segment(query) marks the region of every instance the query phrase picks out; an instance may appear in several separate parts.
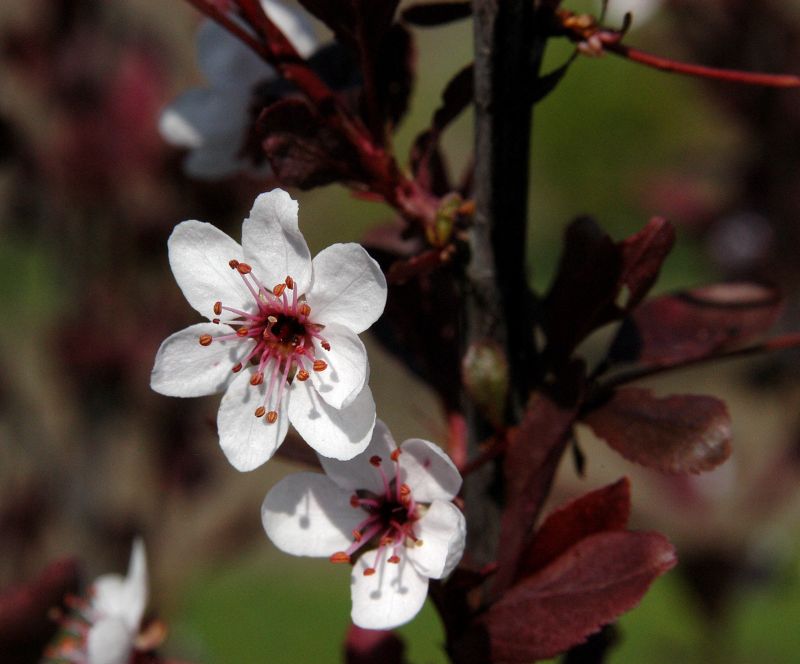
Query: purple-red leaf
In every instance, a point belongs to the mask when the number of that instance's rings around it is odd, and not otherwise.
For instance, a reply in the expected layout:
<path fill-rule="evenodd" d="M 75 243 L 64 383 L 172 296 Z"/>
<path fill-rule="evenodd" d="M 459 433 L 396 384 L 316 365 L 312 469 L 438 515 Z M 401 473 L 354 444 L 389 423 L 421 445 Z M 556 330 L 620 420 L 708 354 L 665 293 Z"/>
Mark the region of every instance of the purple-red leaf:
<path fill-rule="evenodd" d="M 506 503 L 501 522 L 501 546 L 498 555 L 498 571 L 495 577 L 494 590 L 499 593 L 512 584 L 515 579 L 521 556 L 530 541 L 534 525 L 548 492 L 561 455 L 572 434 L 572 427 L 577 415 L 579 398 L 582 390 L 583 364 L 575 363 L 565 374 L 560 395 L 535 393 L 530 400 L 520 424 L 510 431 L 504 465 L 506 481 Z"/>
<path fill-rule="evenodd" d="M 435 2 L 413 5 L 405 9 L 401 15 L 403 20 L 414 25 L 426 27 L 437 26 L 468 17 L 472 14 L 471 2 L 455 1 L 451 2 Z"/>
<path fill-rule="evenodd" d="M 582 539 L 590 535 L 605 531 L 623 530 L 627 524 L 630 513 L 630 482 L 626 477 L 613 484 L 588 493 L 559 508 L 549 515 L 537 530 L 534 538 L 523 554 L 519 571 L 519 577 L 525 577 L 544 567 Z"/>
<path fill-rule="evenodd" d="M 306 102 L 300 99 L 286 99 L 270 105 L 259 118 L 259 129 L 265 137 L 263 141 L 264 150 L 276 176 L 283 184 L 307 189 L 342 180 L 360 181 L 364 176 L 358 171 L 359 159 L 353 147 L 325 122 L 323 118 Z"/>
<path fill-rule="evenodd" d="M 649 365 L 667 365 L 697 358 L 744 343 L 765 333 L 776 321 L 782 310 L 782 300 L 777 290 L 767 286 L 744 282 L 717 284 L 657 297 L 641 305 L 623 325 L 611 347 L 610 356 L 613 360 L 634 361 Z"/>
<path fill-rule="evenodd" d="M 727 408 L 721 400 L 708 396 L 678 395 L 661 398 L 642 388 L 622 388 L 617 390 L 609 401 L 581 418 L 595 433 L 626 458 L 642 465 L 675 474 L 696 473 L 710 470 L 725 461 L 730 454 L 731 424 Z"/>
<path fill-rule="evenodd" d="M 621 283 L 627 287 L 629 296 L 625 306 L 626 311 L 632 309 L 643 299 L 657 279 L 661 266 L 674 245 L 675 239 L 675 231 L 673 226 L 665 219 L 655 216 L 642 230 L 626 239 L 620 243 L 623 265 L 621 279 Z"/>
<path fill-rule="evenodd" d="M 491 659 L 486 661 L 525 662 L 552 657 L 581 642 L 604 625 L 635 606 L 640 600 L 654 579 L 674 566 L 676 559 L 672 545 L 661 534 L 614 531 L 595 534 L 580 541 L 546 567 L 512 587 L 479 621 L 488 635 Z"/>

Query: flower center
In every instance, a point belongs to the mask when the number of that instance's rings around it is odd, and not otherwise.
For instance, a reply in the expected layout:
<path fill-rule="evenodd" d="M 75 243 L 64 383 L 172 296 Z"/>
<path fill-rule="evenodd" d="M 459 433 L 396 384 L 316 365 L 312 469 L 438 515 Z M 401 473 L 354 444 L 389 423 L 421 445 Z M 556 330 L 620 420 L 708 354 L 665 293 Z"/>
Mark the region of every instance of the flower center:
<path fill-rule="evenodd" d="M 350 499 L 350 503 L 353 508 L 362 510 L 367 516 L 353 531 L 353 542 L 347 550 L 334 553 L 330 557 L 330 561 L 336 563 L 349 563 L 356 552 L 368 545 L 373 545 L 378 551 L 375 561 L 375 567 L 367 567 L 363 572 L 366 577 L 374 574 L 383 557 L 387 556 L 387 563 L 399 564 L 400 554 L 403 546 L 422 546 L 423 542 L 414 534 L 414 526 L 421 516 L 421 506 L 414 501 L 410 487 L 406 484 L 399 482 L 400 472 L 399 458 L 401 453 L 398 448 L 391 453 L 391 461 L 395 466 L 394 478 L 389 481 L 382 467 L 383 459 L 377 455 L 370 458 L 370 462 L 379 474 L 384 488 L 383 493 L 377 494 L 364 490 L 357 491 Z"/>
<path fill-rule="evenodd" d="M 320 334 L 324 326 L 310 321 L 311 307 L 305 302 L 305 295 L 299 295 L 295 282 L 290 275 L 282 282 L 269 289 L 254 275 L 250 265 L 231 259 L 229 266 L 238 272 L 254 300 L 255 306 L 249 311 L 229 307 L 218 301 L 213 304 L 214 315 L 222 316 L 224 311 L 232 317 L 228 319 L 214 318 L 212 322 L 218 324 L 222 322 L 234 328 L 235 333 L 213 336 L 207 333 L 198 337 L 201 346 L 209 346 L 214 340 L 250 342 L 231 369 L 235 374 L 248 364 L 256 367 L 250 379 L 251 385 L 258 386 L 266 381 L 266 393 L 261 403 L 255 410 L 255 417 L 266 416 L 267 422 L 271 424 L 277 421 L 277 409 L 266 410 L 269 403 L 279 404 L 286 386 L 292 380 L 307 381 L 311 371 L 322 372 L 328 367 L 326 361 L 316 358 L 315 338 L 324 350 L 330 350 L 330 345 Z"/>

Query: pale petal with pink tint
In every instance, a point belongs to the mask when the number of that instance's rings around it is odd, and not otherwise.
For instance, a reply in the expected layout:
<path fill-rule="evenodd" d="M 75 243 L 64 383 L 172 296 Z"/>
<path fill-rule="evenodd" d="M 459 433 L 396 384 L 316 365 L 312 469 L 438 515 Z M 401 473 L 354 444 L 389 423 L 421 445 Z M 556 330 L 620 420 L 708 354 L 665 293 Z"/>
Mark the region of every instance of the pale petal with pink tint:
<path fill-rule="evenodd" d="M 288 421 L 283 400 L 279 403 L 275 392 L 269 401 L 265 401 L 266 384 L 255 386 L 250 384 L 251 372 L 243 371 L 231 384 L 223 397 L 217 417 L 217 427 L 222 449 L 229 462 L 238 470 L 244 472 L 255 469 L 270 459 L 283 441 L 288 430 Z M 268 421 L 267 411 L 277 411 L 277 419 L 273 424 Z M 259 417 L 254 414 L 259 407 L 264 407 L 265 413 Z"/>
<path fill-rule="evenodd" d="M 370 441 L 375 422 L 375 405 L 369 385 L 365 385 L 357 397 L 347 407 L 337 409 L 326 403 L 308 382 L 295 381 L 291 387 L 288 406 L 289 419 L 294 427 L 310 446 L 323 456 L 344 460 L 351 459 L 365 449 Z"/>
<path fill-rule="evenodd" d="M 357 244 L 333 244 L 320 252 L 313 260 L 314 281 L 308 294 L 308 301 L 316 315 L 331 323 L 340 323 L 356 333 L 360 333 L 372 325 L 384 311 L 387 294 L 386 279 L 376 261 L 370 257 L 364 248 Z"/>
<path fill-rule="evenodd" d="M 352 537 L 352 532 L 361 520 L 361 512 L 353 508 L 349 502 L 350 494 L 324 475 L 316 473 L 297 473 L 284 478 L 271 489 L 264 500 L 261 511 L 263 524 L 268 536 L 276 547 L 291 555 L 325 557 L 336 551 L 347 548 Z"/>
<path fill-rule="evenodd" d="M 406 547 L 406 555 L 419 573 L 430 578 L 441 578 L 448 575 L 455 567 L 463 555 L 466 533 L 466 522 L 463 514 L 453 503 L 437 500 L 432 503 L 416 525 L 415 533 L 419 540 L 418 545 Z"/>
<path fill-rule="evenodd" d="M 246 307 L 250 301 L 248 291 L 243 287 L 240 275 L 228 265 L 232 259 L 243 260 L 243 251 L 241 246 L 226 234 L 211 224 L 190 220 L 177 225 L 170 236 L 168 244 L 170 266 L 177 283 L 190 305 L 199 313 L 210 320 L 214 318 L 213 307 L 216 301 L 221 301 L 238 308 Z"/>
<path fill-rule="evenodd" d="M 326 325 L 322 333 L 331 350 L 325 350 L 319 340 L 315 340 L 316 357 L 326 362 L 326 370 L 310 372 L 311 380 L 316 390 L 329 406 L 340 409 L 350 405 L 361 392 L 367 378 L 367 352 L 359 337 L 346 327 L 335 323 Z"/>
<path fill-rule="evenodd" d="M 191 326 L 173 334 L 162 343 L 157 353 L 151 376 L 151 388 L 162 395 L 182 397 L 195 397 L 218 393 L 224 390 L 233 378 L 232 368 L 239 360 L 243 350 L 242 344 L 223 340 L 215 340 L 207 348 L 199 343 L 200 338 L 205 335 L 232 334 L 234 330 L 226 325 L 215 325 L 211 323 L 199 323 Z"/>
<path fill-rule="evenodd" d="M 283 190 L 277 189 L 259 195 L 242 227 L 242 242 L 246 261 L 251 265 L 261 282 L 269 289 L 282 282 L 289 276 L 293 279 L 298 292 L 302 293 L 306 291 L 311 278 L 311 258 L 308 246 L 298 226 L 298 203 Z"/>
<path fill-rule="evenodd" d="M 414 618 L 421 609 L 427 596 L 428 578 L 418 573 L 414 566 L 403 556 L 399 564 L 388 564 L 384 558 L 376 565 L 377 551 L 368 551 L 355 563 L 351 576 L 352 622 L 358 626 L 367 629 L 390 629 L 404 624 Z M 375 573 L 367 576 L 364 573 L 367 568 L 375 568 Z"/>
<path fill-rule="evenodd" d="M 387 481 L 393 480 L 395 476 L 395 464 L 391 462 L 390 455 L 397 447 L 389 429 L 382 420 L 377 418 L 369 445 L 362 453 L 347 461 L 342 461 L 328 457 L 320 456 L 320 462 L 327 476 L 347 491 L 365 490 L 378 494 L 384 491 L 384 483 L 376 468 L 369 460 L 376 456 L 381 459 L 381 468 Z"/>
<path fill-rule="evenodd" d="M 458 493 L 462 483 L 462 479 L 455 465 L 446 453 L 436 445 L 428 441 L 420 439 L 410 439 L 401 444 L 402 460 L 401 468 L 402 480 L 412 488 L 415 498 L 421 502 L 431 502 L 435 500 L 451 501 Z"/>

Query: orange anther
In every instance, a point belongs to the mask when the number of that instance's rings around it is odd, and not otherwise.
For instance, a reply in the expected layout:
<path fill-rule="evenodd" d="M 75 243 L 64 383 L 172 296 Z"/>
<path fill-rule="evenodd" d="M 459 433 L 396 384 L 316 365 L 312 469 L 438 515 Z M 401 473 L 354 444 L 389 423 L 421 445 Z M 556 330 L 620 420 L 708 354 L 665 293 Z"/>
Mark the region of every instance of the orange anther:
<path fill-rule="evenodd" d="M 286 286 L 291 290 L 293 290 L 295 285 L 295 283 L 291 276 L 286 276 L 285 282 Z"/>
<path fill-rule="evenodd" d="M 390 456 L 392 461 L 396 462 L 401 454 L 401 450 L 397 447 L 396 449 L 392 451 Z"/>
<path fill-rule="evenodd" d="M 387 562 L 393 564 L 399 564 L 401 558 L 397 555 L 393 555 L 387 559 Z"/>
<path fill-rule="evenodd" d="M 360 498 L 356 495 L 355 494 L 350 497 L 350 505 L 354 508 L 356 508 L 360 506 Z"/>
<path fill-rule="evenodd" d="M 370 457 L 369 462 L 372 466 L 379 467 L 382 461 L 381 457 L 377 455 L 375 455 Z"/>
<path fill-rule="evenodd" d="M 298 308 L 298 313 L 302 316 L 308 317 L 310 315 L 311 311 L 311 307 L 306 303 L 302 303 Z"/>
<path fill-rule="evenodd" d="M 213 339 L 211 335 L 207 334 L 206 334 L 199 336 L 199 342 L 201 346 L 209 346 L 212 342 Z"/>
<path fill-rule="evenodd" d="M 279 414 L 275 411 L 270 411 L 267 415 L 267 420 L 269 424 L 273 424 L 277 421 L 278 415 Z"/>
<path fill-rule="evenodd" d="M 218 324 L 220 323 L 220 319 L 219 318 L 216 318 L 212 319 L 212 321 L 213 324 Z"/>
<path fill-rule="evenodd" d="M 347 553 L 343 551 L 339 551 L 331 555 L 329 559 L 331 563 L 350 563 L 350 557 Z"/>
<path fill-rule="evenodd" d="M 222 304 L 221 301 L 216 301 L 213 306 L 213 310 L 214 314 L 218 316 L 221 315 L 222 308 Z"/>
<path fill-rule="evenodd" d="M 248 335 L 249 329 L 245 327 L 239 327 L 236 332 L 237 336 L 242 337 L 244 337 Z"/>
<path fill-rule="evenodd" d="M 263 381 L 265 375 L 261 372 L 256 372 L 251 376 L 250 380 L 250 384 L 254 386 L 260 385 Z"/>
<path fill-rule="evenodd" d="M 228 264 L 231 269 L 235 269 L 239 266 L 239 261 L 235 259 L 231 259 Z"/>
<path fill-rule="evenodd" d="M 243 369 L 241 368 L 243 368 L 241 363 L 238 363 L 232 367 L 232 371 L 233 373 L 237 373 Z"/>
<path fill-rule="evenodd" d="M 241 274 L 243 275 L 248 274 L 252 271 L 252 268 L 249 264 L 245 263 L 238 263 L 236 266 L 237 271 Z"/>
<path fill-rule="evenodd" d="M 308 379 L 309 377 L 309 373 L 305 370 L 301 370 L 299 371 L 298 371 L 296 376 L 299 381 L 304 381 Z"/>
<path fill-rule="evenodd" d="M 314 371 L 319 372 L 324 371 L 327 367 L 328 366 L 326 362 L 322 360 L 318 360 L 314 361 L 313 366 Z"/>
<path fill-rule="evenodd" d="M 364 569 L 363 575 L 366 576 L 371 576 L 375 574 L 376 572 L 375 568 L 373 568 L 369 567 L 369 568 Z"/>
<path fill-rule="evenodd" d="M 255 416 L 258 418 L 262 417 L 265 414 L 266 410 L 264 406 L 259 406 L 255 411 Z"/>
<path fill-rule="evenodd" d="M 407 496 L 411 494 L 411 490 L 409 486 L 405 483 L 400 486 L 400 493 L 401 497 Z"/>
<path fill-rule="evenodd" d="M 328 341 L 322 341 L 320 345 L 321 345 L 324 350 L 329 351 L 331 347 Z"/>
<path fill-rule="evenodd" d="M 276 297 L 280 297 L 284 292 L 286 288 L 286 284 L 285 283 L 281 283 L 276 285 L 275 285 L 272 292 Z"/>

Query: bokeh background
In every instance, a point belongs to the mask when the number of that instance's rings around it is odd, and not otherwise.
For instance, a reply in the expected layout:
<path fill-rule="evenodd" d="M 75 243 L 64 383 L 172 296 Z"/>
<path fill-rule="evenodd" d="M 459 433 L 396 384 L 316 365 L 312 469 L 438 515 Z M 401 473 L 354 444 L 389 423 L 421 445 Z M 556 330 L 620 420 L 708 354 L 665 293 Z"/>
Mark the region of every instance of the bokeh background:
<path fill-rule="evenodd" d="M 215 223 L 235 237 L 255 195 L 269 185 L 243 177 L 212 183 L 191 181 L 182 173 L 182 154 L 164 143 L 155 129 L 160 109 L 185 88 L 203 83 L 195 67 L 196 12 L 180 0 L 34 0 L 0 5 L 0 297 L 5 322 L 0 326 L 0 589 L 33 577 L 51 560 L 78 556 L 87 581 L 108 570 L 124 571 L 133 535 L 145 537 L 151 570 L 151 611 L 170 625 L 164 651 L 197 662 L 336 662 L 349 620 L 348 573 L 323 561 L 293 559 L 276 551 L 263 535 L 258 508 L 269 486 L 295 466 L 278 459 L 247 475 L 230 468 L 216 442 L 214 426 L 218 398 L 179 400 L 158 396 L 147 387 L 153 358 L 162 338 L 195 320 L 168 271 L 165 241 L 177 221 L 194 218 Z M 658 292 L 726 278 L 768 279 L 783 287 L 788 298 L 784 329 L 800 328 L 798 240 L 800 216 L 800 92 L 754 90 L 670 76 L 608 56 L 577 61 L 557 90 L 535 108 L 532 146 L 530 279 L 544 289 L 557 262 L 562 231 L 577 214 L 591 213 L 618 239 L 636 230 L 654 213 L 670 217 L 679 228 L 679 245 L 667 262 Z M 612 662 L 795 662 L 800 651 L 800 453 L 798 356 L 789 354 L 682 372 L 649 384 L 659 392 L 711 393 L 726 398 L 733 416 L 735 452 L 729 463 L 705 477 L 671 478 L 636 469 L 581 432 L 588 474 L 580 479 L 567 458 L 554 493 L 554 504 L 627 474 L 632 477 L 636 527 L 664 531 L 678 546 L 682 564 L 656 583 L 640 607 L 622 619 Z M 793 0 L 671 0 L 640 10 L 627 41 L 647 50 L 712 65 L 800 73 L 800 6 Z M 396 135 L 396 153 L 402 162 L 416 134 L 427 126 L 444 83 L 471 58 L 471 24 L 462 22 L 435 29 L 417 29 L 418 77 L 412 107 Z M 368 338 L 375 401 L 399 441 L 413 435 L 444 441 L 447 428 L 433 394 L 373 340 Z M 388 207 L 354 199 L 338 185 L 292 194 L 300 199 L 300 224 L 314 253 L 334 241 L 358 241 L 370 229 L 392 219 Z M 430 606 L 404 629 L 412 662 L 443 662 L 440 627 Z M 472 119 L 468 113 L 447 132 L 445 146 L 454 175 L 469 164 Z M 555 67 L 571 54 L 570 45 L 552 42 L 544 69 Z M 609 334 L 589 340 L 586 351 L 591 358 Z M 611 2 L 616 16 L 634 0 Z M 593 9 L 593 2 L 575 2 L 570 9 Z"/>

